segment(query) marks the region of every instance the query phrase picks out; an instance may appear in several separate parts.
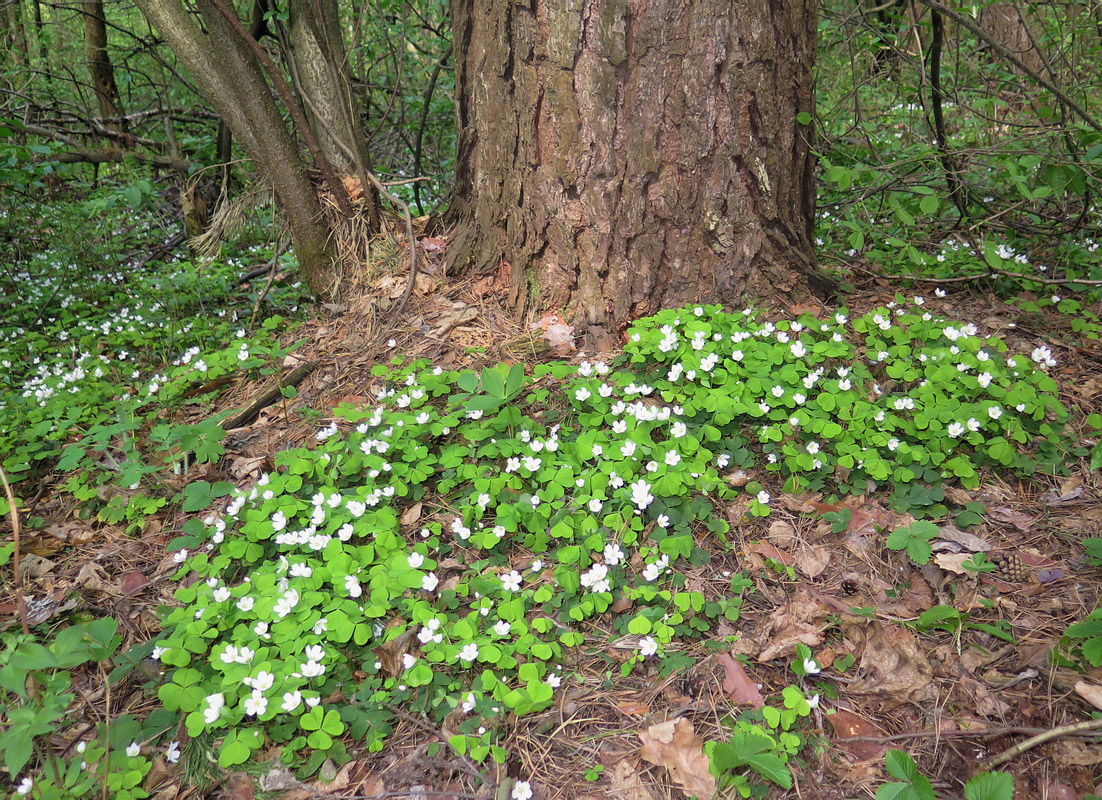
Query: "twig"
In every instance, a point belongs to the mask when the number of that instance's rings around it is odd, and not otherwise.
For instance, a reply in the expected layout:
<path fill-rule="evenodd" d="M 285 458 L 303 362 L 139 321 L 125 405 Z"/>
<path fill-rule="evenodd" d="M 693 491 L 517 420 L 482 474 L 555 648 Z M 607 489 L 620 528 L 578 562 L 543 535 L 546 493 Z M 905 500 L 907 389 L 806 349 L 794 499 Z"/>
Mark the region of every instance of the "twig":
<path fill-rule="evenodd" d="M 393 713 L 425 731 L 434 735 L 445 741 L 449 738 L 444 732 L 424 719 L 390 703 L 381 704 Z M 487 780 L 478 770 L 471 759 L 464 755 L 461 759 L 459 766 L 463 771 L 479 780 L 482 784 L 489 784 Z"/>
<path fill-rule="evenodd" d="M 917 0 L 922 4 L 934 11 L 944 15 L 975 35 L 1024 74 L 1031 78 L 1063 102 L 1084 121 L 1098 132 L 1102 133 L 1102 125 L 1082 106 L 1056 85 L 1028 66 L 1004 45 L 995 39 L 964 15 L 934 0 Z"/>
<path fill-rule="evenodd" d="M 1102 719 L 1095 719 L 1058 727 L 1032 737 L 1008 749 L 1002 753 L 981 763 L 977 768 L 977 772 L 986 772 L 1039 745 L 1054 739 L 1072 734 L 1088 731 L 1102 729 Z"/>
<path fill-rule="evenodd" d="M 281 378 L 273 385 L 257 396 L 240 412 L 221 423 L 223 429 L 228 430 L 239 427 L 251 420 L 264 408 L 273 403 L 280 396 L 283 388 L 289 386 L 296 386 L 318 367 L 318 362 L 314 361 L 299 366 L 285 377 Z"/>
<path fill-rule="evenodd" d="M 0 465 L 0 483 L 2 483 L 12 521 L 13 535 L 13 554 L 12 558 L 17 609 L 20 619 L 23 635 L 29 635 L 28 613 L 23 593 L 23 585 L 20 564 L 20 544 L 21 528 L 19 514 L 15 498 L 4 470 Z"/>

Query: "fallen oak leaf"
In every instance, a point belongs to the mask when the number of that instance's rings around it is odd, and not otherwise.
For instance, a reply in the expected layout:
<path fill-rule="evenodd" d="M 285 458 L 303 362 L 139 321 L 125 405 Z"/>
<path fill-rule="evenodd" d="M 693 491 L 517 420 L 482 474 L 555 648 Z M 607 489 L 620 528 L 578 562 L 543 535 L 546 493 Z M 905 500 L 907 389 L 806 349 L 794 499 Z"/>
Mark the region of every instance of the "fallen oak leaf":
<path fill-rule="evenodd" d="M 648 762 L 667 769 L 672 779 L 688 797 L 712 797 L 716 789 L 716 779 L 710 774 L 708 757 L 703 753 L 703 740 L 695 733 L 692 723 L 682 717 L 658 724 L 638 733 L 643 744 L 639 755 Z"/>
<path fill-rule="evenodd" d="M 882 731 L 870 721 L 852 712 L 839 709 L 826 718 L 835 731 L 835 740 L 839 747 L 859 761 L 866 761 L 880 758 L 888 747 L 885 743 L 872 741 L 846 741 L 852 739 L 862 739 L 883 736 Z"/>
<path fill-rule="evenodd" d="M 791 567 L 795 565 L 796 561 L 792 555 L 780 549 L 774 545 L 768 542 L 753 542 L 746 547 L 748 551 L 773 560 L 785 567 Z"/>
<path fill-rule="evenodd" d="M 756 683 L 751 680 L 740 662 L 728 653 L 720 653 L 717 657 L 720 664 L 724 667 L 726 675 L 722 683 L 722 688 L 735 705 L 749 705 L 754 708 L 761 708 L 764 704 L 764 699 Z"/>

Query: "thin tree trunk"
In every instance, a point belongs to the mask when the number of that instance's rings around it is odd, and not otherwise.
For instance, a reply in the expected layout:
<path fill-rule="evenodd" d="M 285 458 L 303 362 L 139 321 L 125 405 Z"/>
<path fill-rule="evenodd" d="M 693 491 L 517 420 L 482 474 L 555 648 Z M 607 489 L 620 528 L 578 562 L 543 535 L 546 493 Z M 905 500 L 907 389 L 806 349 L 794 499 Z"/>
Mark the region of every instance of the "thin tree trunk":
<path fill-rule="evenodd" d="M 113 67 L 107 49 L 108 42 L 103 0 L 85 0 L 82 4 L 86 58 L 101 117 L 108 128 L 123 134 L 127 133 L 127 125 L 119 102 L 120 94 L 115 80 Z"/>
<path fill-rule="evenodd" d="M 509 267 L 513 308 L 519 313 L 560 309 L 597 339 L 635 317 L 687 302 L 801 301 L 828 287 L 817 271 L 812 239 L 815 193 L 814 164 L 810 149 L 817 0 L 766 0 L 682 2 L 675 0 L 550 0 L 531 7 L 506 0 L 453 0 L 458 148 L 455 199 L 450 214 L 460 226 L 449 250 L 455 268 L 481 270 Z"/>

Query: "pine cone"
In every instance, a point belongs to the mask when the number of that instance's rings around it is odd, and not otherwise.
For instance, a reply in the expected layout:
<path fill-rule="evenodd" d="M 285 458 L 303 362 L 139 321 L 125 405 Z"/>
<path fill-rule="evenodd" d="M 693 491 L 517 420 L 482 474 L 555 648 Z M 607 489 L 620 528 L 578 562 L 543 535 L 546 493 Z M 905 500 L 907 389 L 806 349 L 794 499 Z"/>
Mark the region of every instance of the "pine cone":
<path fill-rule="evenodd" d="M 1027 581 L 1030 576 L 1029 570 L 1020 557 L 1012 553 L 997 552 L 988 554 L 987 559 L 990 563 L 994 564 L 996 568 L 993 574 L 1000 579 L 1011 582 L 1021 583 Z"/>

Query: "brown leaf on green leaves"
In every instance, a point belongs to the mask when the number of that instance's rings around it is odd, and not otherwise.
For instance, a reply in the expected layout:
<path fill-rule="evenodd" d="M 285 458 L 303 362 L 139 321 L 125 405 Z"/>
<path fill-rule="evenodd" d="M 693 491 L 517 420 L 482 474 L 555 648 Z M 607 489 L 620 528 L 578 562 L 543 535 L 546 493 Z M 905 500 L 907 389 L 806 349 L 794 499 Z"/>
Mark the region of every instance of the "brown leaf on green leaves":
<path fill-rule="evenodd" d="M 712 797 L 716 789 L 716 782 L 709 770 L 709 761 L 703 750 L 703 741 L 694 731 L 693 724 L 683 717 L 654 725 L 639 734 L 644 744 L 639 754 L 644 760 L 667 769 L 673 782 L 679 786 L 687 797 Z"/>

